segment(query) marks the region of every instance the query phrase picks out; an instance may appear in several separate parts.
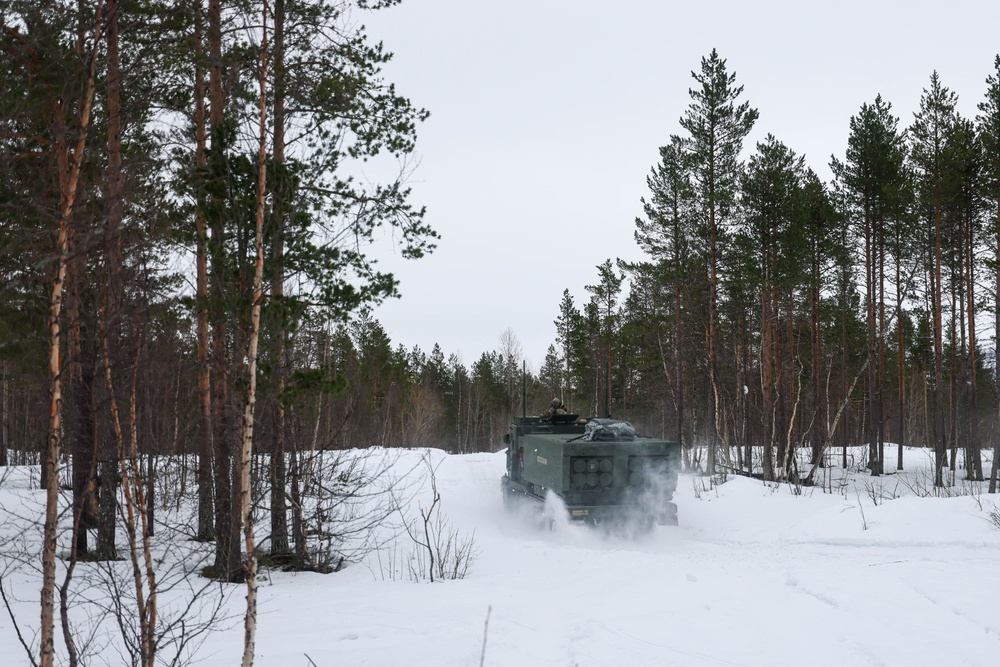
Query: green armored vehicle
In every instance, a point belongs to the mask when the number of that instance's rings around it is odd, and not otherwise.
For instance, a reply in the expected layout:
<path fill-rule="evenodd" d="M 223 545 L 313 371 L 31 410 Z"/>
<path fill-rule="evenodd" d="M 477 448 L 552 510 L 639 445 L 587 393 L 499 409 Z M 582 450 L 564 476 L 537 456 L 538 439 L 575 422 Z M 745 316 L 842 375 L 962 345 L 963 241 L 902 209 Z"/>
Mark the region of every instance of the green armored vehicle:
<path fill-rule="evenodd" d="M 525 500 L 544 503 L 548 491 L 556 494 L 564 503 L 570 519 L 595 524 L 629 524 L 649 528 L 654 524 L 677 525 L 677 507 L 671 500 L 676 487 L 681 461 L 678 443 L 638 436 L 630 423 L 606 419 L 581 419 L 571 414 L 554 414 L 549 417 L 517 417 L 503 440 L 507 445 L 506 474 L 502 477 L 501 485 L 505 506 L 512 507 Z"/>

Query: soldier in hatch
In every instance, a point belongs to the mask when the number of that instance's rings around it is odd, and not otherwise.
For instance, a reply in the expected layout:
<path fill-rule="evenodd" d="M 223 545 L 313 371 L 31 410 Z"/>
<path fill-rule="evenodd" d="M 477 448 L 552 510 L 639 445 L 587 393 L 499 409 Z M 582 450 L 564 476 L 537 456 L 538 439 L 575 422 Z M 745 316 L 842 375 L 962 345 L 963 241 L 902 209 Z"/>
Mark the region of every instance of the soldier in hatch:
<path fill-rule="evenodd" d="M 543 413 L 542 417 L 549 420 L 554 415 L 558 415 L 567 414 L 568 412 L 561 400 L 558 398 L 554 398 L 550 403 L 550 407 Z"/>

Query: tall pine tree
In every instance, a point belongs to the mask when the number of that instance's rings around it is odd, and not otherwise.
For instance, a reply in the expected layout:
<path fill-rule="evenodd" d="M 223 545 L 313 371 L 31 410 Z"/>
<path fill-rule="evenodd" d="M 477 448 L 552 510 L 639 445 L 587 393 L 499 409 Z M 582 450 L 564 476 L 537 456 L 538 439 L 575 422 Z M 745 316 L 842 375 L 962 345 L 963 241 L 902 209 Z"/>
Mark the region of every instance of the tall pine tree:
<path fill-rule="evenodd" d="M 995 318 L 994 323 L 995 339 L 1000 345 L 1000 55 L 996 55 L 994 62 L 994 72 L 986 79 L 987 87 L 985 98 L 978 106 L 980 113 L 977 117 L 977 124 L 984 155 L 985 185 L 984 190 L 985 196 L 992 208 L 992 233 L 996 247 L 993 267 L 994 301 Z M 1000 466 L 1000 429 L 994 428 L 994 451 L 989 484 L 989 493 L 995 493 L 997 489 L 998 466 Z M 1000 364 L 994 363 L 995 380 L 1000 385 Z M 1000 419 L 1000 393 L 999 391 L 996 409 L 997 418 Z"/>
<path fill-rule="evenodd" d="M 718 369 L 718 245 L 726 230 L 726 224 L 732 214 L 737 195 L 738 179 L 742 167 L 739 159 L 743 141 L 760 115 L 745 102 L 737 104 L 744 87 L 735 85 L 736 75 L 727 71 L 725 60 L 713 49 L 710 55 L 701 59 L 701 71 L 691 73 L 698 85 L 688 90 L 692 101 L 679 123 L 690 135 L 688 146 L 694 186 L 700 206 L 700 230 L 707 254 L 706 265 L 708 284 L 707 361 L 709 374 L 710 412 L 709 419 L 710 429 L 707 467 L 709 473 L 715 473 L 715 457 L 721 418 L 719 400 Z"/>
<path fill-rule="evenodd" d="M 831 166 L 842 190 L 851 220 L 864 240 L 868 362 L 867 371 L 867 440 L 869 444 L 869 463 L 872 475 L 882 475 L 885 432 L 884 369 L 885 311 L 885 262 L 887 239 L 886 231 L 891 221 L 898 219 L 905 182 L 905 148 L 902 137 L 897 128 L 898 119 L 891 114 L 891 105 L 878 96 L 873 104 L 863 104 L 858 114 L 852 117 L 845 163 L 834 159 Z"/>
<path fill-rule="evenodd" d="M 910 128 L 912 140 L 911 159 L 916 172 L 920 210 L 930 232 L 927 245 L 930 268 L 929 274 L 931 289 L 933 328 L 934 380 L 934 407 L 935 485 L 942 486 L 946 452 L 944 380 L 942 254 L 945 237 L 944 223 L 945 171 L 945 151 L 947 138 L 954 124 L 957 95 L 941 84 L 938 74 L 933 72 L 929 89 L 924 89 L 919 109 Z"/>

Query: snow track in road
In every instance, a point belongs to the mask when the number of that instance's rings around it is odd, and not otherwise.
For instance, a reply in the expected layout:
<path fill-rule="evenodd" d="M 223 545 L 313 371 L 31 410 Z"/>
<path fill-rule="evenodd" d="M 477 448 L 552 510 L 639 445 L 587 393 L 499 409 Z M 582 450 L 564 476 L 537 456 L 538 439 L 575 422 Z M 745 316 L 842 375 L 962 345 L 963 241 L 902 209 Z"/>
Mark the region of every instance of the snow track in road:
<path fill-rule="evenodd" d="M 736 477 L 715 488 L 703 477 L 682 476 L 676 497 L 681 524 L 630 537 L 559 520 L 551 530 L 539 526 L 538 513 L 504 511 L 499 483 L 504 467 L 504 453 L 449 456 L 439 450 L 393 450 L 395 472 L 406 476 L 408 500 L 403 512 L 412 520 L 431 503 L 426 460 L 433 466 L 442 514 L 459 537 L 473 539 L 477 557 L 462 580 L 414 584 L 403 569 L 388 577 L 383 568 L 390 555 L 405 563 L 415 548 L 405 535 L 338 574 L 266 572 L 259 600 L 258 665 L 307 665 L 306 655 L 317 665 L 405 665 L 409 667 L 488 667 L 721 666 L 762 667 L 803 663 L 812 667 L 873 665 L 916 667 L 994 667 L 1000 648 L 996 595 L 1000 587 L 1000 531 L 985 519 L 997 501 L 984 493 L 977 497 L 874 499 L 851 490 L 842 495 Z M 237 622 L 208 637 L 198 656 L 205 667 L 231 666 L 241 647 L 242 588 L 234 587 L 225 609 Z M 28 573 L 20 581 L 8 578 L 19 619 L 37 619 L 37 586 Z M 37 491 L 14 483 L 0 490 L 0 504 L 30 515 Z M 7 624 L 0 620 L 0 655 L 24 656 Z M 865 489 L 866 479 L 844 475 L 842 489 Z"/>

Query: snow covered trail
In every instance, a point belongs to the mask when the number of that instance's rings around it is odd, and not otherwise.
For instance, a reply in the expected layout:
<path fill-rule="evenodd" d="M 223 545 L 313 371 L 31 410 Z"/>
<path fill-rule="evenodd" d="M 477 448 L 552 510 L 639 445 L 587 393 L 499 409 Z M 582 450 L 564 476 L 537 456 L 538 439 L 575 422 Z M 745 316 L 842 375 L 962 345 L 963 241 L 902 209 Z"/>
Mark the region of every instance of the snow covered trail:
<path fill-rule="evenodd" d="M 797 497 L 788 486 L 768 487 L 757 481 L 736 477 L 716 489 L 694 491 L 705 480 L 683 476 L 677 499 L 682 525 L 658 528 L 639 538 L 615 537 L 579 525 L 557 525 L 554 531 L 541 530 L 528 518 L 503 512 L 498 485 L 504 454 L 445 456 L 437 451 L 437 482 L 446 514 L 457 529 L 474 533 L 479 554 L 466 579 L 432 584 L 379 580 L 372 569 L 356 566 L 335 576 L 277 574 L 263 593 L 258 665 L 305 664 L 304 653 L 318 665 L 480 665 L 530 665 L 595 667 L 605 665 L 772 665 L 803 661 L 811 665 L 995 666 L 1000 652 L 1000 615 L 995 610 L 1000 581 L 1000 532 L 990 525 L 976 498 L 902 498 L 877 505 L 860 490 L 855 498 L 809 490 Z"/>
<path fill-rule="evenodd" d="M 477 556 L 464 579 L 415 584 L 406 572 L 415 545 L 405 536 L 334 575 L 263 571 L 260 591 L 256 665 L 263 667 L 354 665 L 428 667 L 760 666 L 807 664 L 811 667 L 899 666 L 914 667 L 994 667 L 1000 658 L 1000 530 L 988 519 L 1000 499 L 983 493 L 949 498 L 919 497 L 913 493 L 923 451 L 908 451 L 907 473 L 877 479 L 834 470 L 834 494 L 736 477 L 714 488 L 705 477 L 682 475 L 676 496 L 681 524 L 631 538 L 558 521 L 552 531 L 540 528 L 538 518 L 504 511 L 498 484 L 504 468 L 504 453 L 455 456 L 432 450 L 389 450 L 397 476 L 406 476 L 411 520 L 432 500 L 423 457 L 432 462 L 444 516 L 462 539 L 473 538 Z M 41 512 L 42 493 L 24 470 L 0 483 L 0 507 L 8 518 L 0 527 L 6 545 L 25 539 L 21 554 L 37 546 L 37 527 L 15 533 L 16 516 L 28 525 Z M 235 665 L 242 651 L 244 587 L 232 585 L 225 606 L 229 624 L 205 637 L 193 664 L 214 667 Z M 31 560 L 25 567 L 3 571 L 22 628 L 30 634 L 37 623 L 39 582 Z M 0 612 L 0 666 L 29 664 L 7 617 Z M 92 664 L 122 664 L 114 628 L 106 627 Z M 75 609 L 75 621 L 87 626 L 88 607 Z M 80 592 L 85 597 L 105 595 L 96 587 Z"/>

